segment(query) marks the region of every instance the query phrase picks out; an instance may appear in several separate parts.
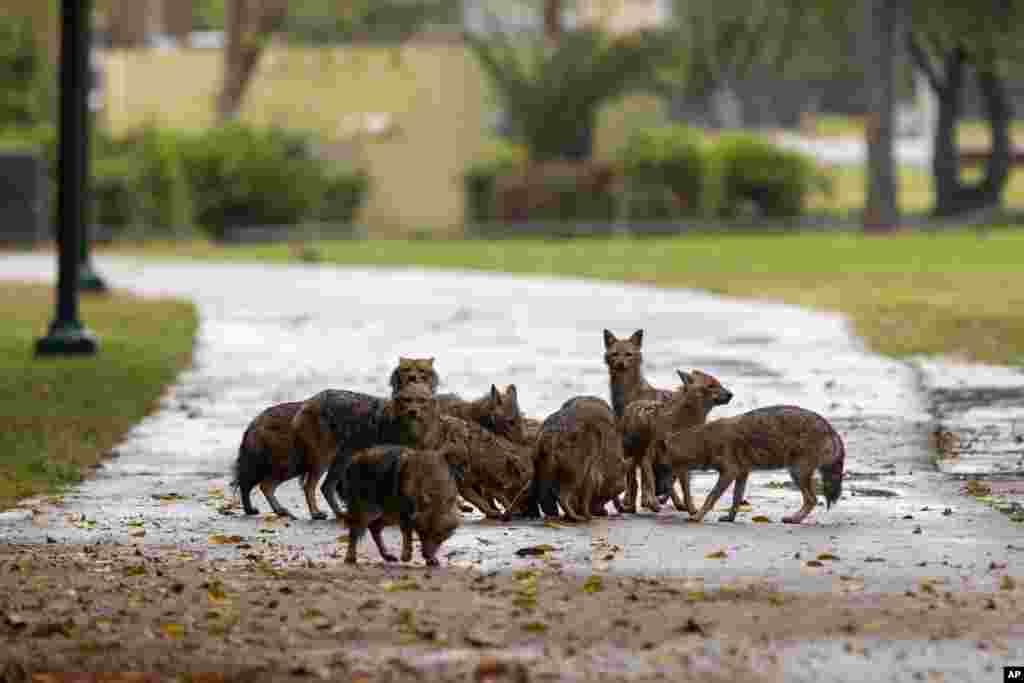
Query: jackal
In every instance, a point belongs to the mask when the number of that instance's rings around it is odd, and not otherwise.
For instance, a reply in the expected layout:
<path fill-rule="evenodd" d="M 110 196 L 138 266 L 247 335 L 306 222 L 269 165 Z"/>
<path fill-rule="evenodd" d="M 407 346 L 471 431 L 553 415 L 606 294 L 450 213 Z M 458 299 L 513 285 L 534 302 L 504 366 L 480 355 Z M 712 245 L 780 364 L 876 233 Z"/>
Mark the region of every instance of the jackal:
<path fill-rule="evenodd" d="M 578 396 L 567 401 L 543 422 L 535 452 L 535 470 L 536 484 L 534 496 L 541 504 L 556 497 L 568 521 L 586 521 L 604 509 L 607 502 L 613 502 L 621 513 L 622 507 L 618 497 L 625 487 L 627 463 L 622 454 L 622 442 L 612 410 L 604 400 L 590 396 Z M 549 507 L 545 507 L 545 513 L 551 514 Z"/>
<path fill-rule="evenodd" d="M 642 486 L 642 505 L 653 511 L 658 511 L 664 496 L 670 495 L 678 510 L 685 509 L 684 502 L 680 501 L 674 486 L 674 476 L 670 467 L 663 465 L 655 469 L 649 455 L 649 447 L 654 439 L 665 436 L 674 431 L 704 424 L 708 414 L 714 407 L 729 404 L 733 394 L 713 376 L 698 370 L 687 373 L 676 370 L 682 384 L 666 401 L 639 399 L 628 404 L 620 421 L 625 451 L 629 457 L 639 457 L 638 461 L 631 461 L 633 468 L 640 467 Z"/>
<path fill-rule="evenodd" d="M 721 521 L 733 521 L 744 496 L 747 479 L 752 470 L 786 468 L 803 495 L 803 505 L 797 513 L 783 518 L 783 522 L 798 524 L 813 510 L 817 503 L 813 480 L 815 468 L 821 473 L 828 510 L 841 496 L 845 456 L 843 440 L 827 420 L 816 413 L 796 406 L 776 405 L 753 410 L 738 416 L 714 420 L 698 427 L 677 431 L 653 441 L 651 457 L 655 462 L 669 464 L 684 483 L 684 503 L 696 522 L 700 522 L 730 485 L 735 482 L 733 503 L 729 513 L 722 517 Z M 686 473 L 690 469 L 716 469 L 720 476 L 699 512 L 695 513 Z"/>

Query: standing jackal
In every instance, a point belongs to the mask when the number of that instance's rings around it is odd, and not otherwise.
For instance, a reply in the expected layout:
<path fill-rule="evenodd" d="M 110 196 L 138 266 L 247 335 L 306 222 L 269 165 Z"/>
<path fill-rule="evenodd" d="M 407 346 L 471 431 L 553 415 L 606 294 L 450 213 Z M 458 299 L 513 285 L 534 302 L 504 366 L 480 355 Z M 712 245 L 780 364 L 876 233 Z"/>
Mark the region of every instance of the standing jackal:
<path fill-rule="evenodd" d="M 694 521 L 700 522 L 731 484 L 735 483 L 732 508 L 720 521 L 734 521 L 745 492 L 746 482 L 751 471 L 786 468 L 802 493 L 803 505 L 797 513 L 783 518 L 784 523 L 799 524 L 817 505 L 813 479 L 815 468 L 821 474 L 828 510 L 841 496 L 845 456 L 845 449 L 842 439 L 826 419 L 814 412 L 795 406 L 778 405 L 756 409 L 737 416 L 715 420 L 698 427 L 674 432 L 652 443 L 651 460 L 669 464 L 684 483 L 684 502 Z M 698 513 L 693 506 L 687 473 L 691 469 L 716 469 L 720 476 Z"/>
<path fill-rule="evenodd" d="M 231 486 L 239 490 L 244 512 L 248 515 L 258 514 L 258 509 L 251 503 L 251 490 L 258 484 L 275 514 L 287 517 L 294 516 L 277 499 L 275 493 L 279 484 L 306 472 L 306 466 L 295 450 L 291 422 L 302 406 L 301 402 L 287 402 L 272 406 L 264 410 L 251 421 L 244 433 L 240 444 L 237 458 L 233 466 L 234 477 Z"/>
<path fill-rule="evenodd" d="M 630 460 L 632 468 L 641 467 L 642 501 L 644 507 L 656 512 L 660 507 L 658 499 L 669 494 L 678 510 L 685 509 L 684 501 L 680 501 L 674 486 L 674 475 L 670 467 L 662 465 L 655 468 L 650 456 L 650 445 L 656 438 L 668 436 L 671 432 L 704 424 L 708 414 L 714 407 L 729 404 L 733 394 L 713 376 L 698 370 L 687 373 L 676 370 L 683 384 L 665 401 L 646 400 L 642 399 L 631 402 L 626 408 L 620 422 L 624 445 L 628 457 L 639 458 L 639 460 Z M 684 491 L 688 486 L 688 482 L 683 481 Z"/>
<path fill-rule="evenodd" d="M 556 498 L 569 521 L 588 521 L 595 514 L 603 514 L 607 502 L 613 502 L 618 510 L 623 511 L 618 497 L 625 487 L 627 463 L 622 454 L 622 443 L 611 408 L 603 399 L 590 396 L 578 396 L 567 401 L 544 421 L 537 441 L 534 459 L 535 485 L 530 498 L 543 506 L 546 514 L 557 514 L 557 509 L 552 511 L 552 503 Z"/>

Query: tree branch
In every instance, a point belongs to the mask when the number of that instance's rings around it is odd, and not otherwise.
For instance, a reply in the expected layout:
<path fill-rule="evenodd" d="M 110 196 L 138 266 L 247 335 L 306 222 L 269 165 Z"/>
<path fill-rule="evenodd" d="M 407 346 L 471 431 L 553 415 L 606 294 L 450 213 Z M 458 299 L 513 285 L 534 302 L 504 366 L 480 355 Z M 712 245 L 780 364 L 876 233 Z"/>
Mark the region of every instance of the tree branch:
<path fill-rule="evenodd" d="M 922 47 L 912 31 L 906 31 L 906 40 L 909 53 L 916 66 L 924 73 L 932 88 L 937 92 L 941 92 L 945 89 L 946 85 L 940 77 L 931 59 L 927 53 Z"/>

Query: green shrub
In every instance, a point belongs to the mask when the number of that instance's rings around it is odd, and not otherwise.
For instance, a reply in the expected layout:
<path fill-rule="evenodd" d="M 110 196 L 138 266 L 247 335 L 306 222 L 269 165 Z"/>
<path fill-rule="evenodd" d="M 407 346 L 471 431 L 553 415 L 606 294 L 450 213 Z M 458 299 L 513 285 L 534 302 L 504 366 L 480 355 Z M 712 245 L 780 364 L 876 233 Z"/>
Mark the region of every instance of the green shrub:
<path fill-rule="evenodd" d="M 512 171 L 525 162 L 526 154 L 524 148 L 501 139 L 491 139 L 488 144 L 483 157 L 470 165 L 463 175 L 463 179 L 466 198 L 466 220 L 472 222 L 484 222 L 495 219 L 495 208 L 494 203 L 497 178 L 501 175 Z"/>
<path fill-rule="evenodd" d="M 734 216 L 744 213 L 745 208 L 756 207 L 757 212 L 767 217 L 790 217 L 800 215 L 803 211 L 805 198 L 818 180 L 813 163 L 802 154 L 781 149 L 758 137 L 744 134 L 723 135 L 710 149 L 710 177 L 715 186 L 711 188 L 713 199 L 712 204 L 720 216 Z"/>
<path fill-rule="evenodd" d="M 47 64 L 40 46 L 34 34 L 31 20 L 27 17 L 0 15 L 0 127 L 16 126 L 23 127 L 33 126 L 45 119 L 50 112 L 51 79 L 47 77 Z"/>
<path fill-rule="evenodd" d="M 231 124 L 189 137 L 182 142 L 183 161 L 195 208 L 195 222 L 216 239 L 223 239 L 230 227 L 295 224 L 315 216 L 320 209 L 325 191 L 325 164 L 314 156 L 306 138 L 279 131 L 245 127 L 238 124 Z"/>
<path fill-rule="evenodd" d="M 323 196 L 317 217 L 321 222 L 334 223 L 351 223 L 359 207 L 364 203 L 369 189 L 370 181 L 369 177 L 366 173 L 359 171 L 347 171 L 335 170 L 324 178 L 324 189 Z"/>
<path fill-rule="evenodd" d="M 707 169 L 701 134 L 687 126 L 666 126 L 639 131 L 631 136 L 620 154 L 626 181 L 646 200 L 640 204 L 645 207 L 640 213 L 642 218 L 668 218 L 677 215 L 696 215 L 702 205 Z M 630 217 L 638 217 L 634 209 Z"/>
<path fill-rule="evenodd" d="M 139 200 L 136 188 L 139 184 L 139 164 L 128 157 L 110 157 L 94 161 L 91 171 L 91 183 L 90 222 L 94 225 L 101 225 L 111 229 L 115 233 L 124 232 L 127 228 L 136 225 Z"/>

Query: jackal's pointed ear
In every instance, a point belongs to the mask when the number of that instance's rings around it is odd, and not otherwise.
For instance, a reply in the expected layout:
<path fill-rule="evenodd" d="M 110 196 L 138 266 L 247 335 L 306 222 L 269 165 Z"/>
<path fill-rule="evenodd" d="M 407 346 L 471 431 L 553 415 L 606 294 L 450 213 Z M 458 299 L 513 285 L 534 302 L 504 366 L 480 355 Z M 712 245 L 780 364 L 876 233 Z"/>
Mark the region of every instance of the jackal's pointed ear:
<path fill-rule="evenodd" d="M 643 329 L 638 329 L 631 335 L 630 340 L 633 344 L 637 346 L 638 348 L 642 346 L 643 336 Z"/>
<path fill-rule="evenodd" d="M 490 390 L 490 400 L 497 404 L 501 404 L 501 397 L 500 393 L 497 388 L 493 383 Z"/>
<path fill-rule="evenodd" d="M 606 350 L 610 348 L 617 340 L 613 333 L 607 329 L 603 329 L 603 335 L 604 343 Z"/>
<path fill-rule="evenodd" d="M 688 386 L 694 383 L 695 381 L 694 377 L 690 374 L 683 371 L 677 369 L 677 374 L 684 386 Z"/>

